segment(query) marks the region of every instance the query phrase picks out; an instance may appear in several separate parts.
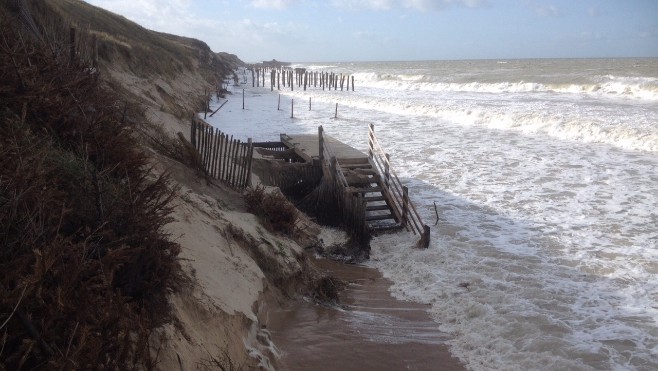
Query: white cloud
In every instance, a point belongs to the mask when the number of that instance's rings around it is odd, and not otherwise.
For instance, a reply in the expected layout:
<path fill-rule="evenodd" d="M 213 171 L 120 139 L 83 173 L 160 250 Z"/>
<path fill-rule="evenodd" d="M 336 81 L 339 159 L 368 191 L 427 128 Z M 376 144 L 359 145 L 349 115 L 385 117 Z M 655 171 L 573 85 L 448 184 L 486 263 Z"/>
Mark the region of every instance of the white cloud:
<path fill-rule="evenodd" d="M 364 9 L 371 10 L 388 10 L 392 8 L 394 4 L 394 0 L 332 0 L 331 3 L 334 7 L 339 8 L 344 8 L 354 10 L 360 10 Z"/>
<path fill-rule="evenodd" d="M 131 20 L 147 28 L 161 31 L 174 32 L 186 29 L 186 23 L 198 18 L 190 11 L 191 0 L 168 0 L 164 1 L 160 0 L 85 0 L 91 4 L 122 15 Z"/>
<path fill-rule="evenodd" d="M 335 7 L 356 10 L 390 10 L 396 8 L 403 8 L 412 9 L 420 11 L 426 11 L 441 10 L 451 6 L 462 6 L 472 8 L 483 6 L 488 3 L 488 0 L 332 0 L 331 4 Z"/>
<path fill-rule="evenodd" d="M 271 9 L 283 9 L 288 7 L 296 3 L 296 0 L 252 0 L 251 5 L 256 8 Z"/>
<path fill-rule="evenodd" d="M 423 11 L 434 10 L 439 10 L 444 9 L 451 6 L 462 6 L 470 8 L 474 8 L 482 6 L 487 4 L 489 2 L 486 0 L 402 0 L 401 2 L 403 7 L 411 8 Z"/>

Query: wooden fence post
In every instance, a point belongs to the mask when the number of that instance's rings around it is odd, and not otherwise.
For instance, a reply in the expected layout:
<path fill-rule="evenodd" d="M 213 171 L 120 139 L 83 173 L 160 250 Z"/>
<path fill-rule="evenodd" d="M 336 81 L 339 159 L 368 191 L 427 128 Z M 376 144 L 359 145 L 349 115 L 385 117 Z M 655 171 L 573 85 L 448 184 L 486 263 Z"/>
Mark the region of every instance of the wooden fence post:
<path fill-rule="evenodd" d="M 221 136 L 222 132 L 219 130 L 216 131 L 215 140 L 215 149 L 213 159 L 213 176 L 218 179 L 218 162 L 220 158 L 219 157 L 219 151 L 221 147 Z"/>
<path fill-rule="evenodd" d="M 249 138 L 247 152 L 247 178 L 244 183 L 245 188 L 250 186 L 251 184 L 251 160 L 254 156 L 254 144 L 251 139 L 252 138 Z"/>
<path fill-rule="evenodd" d="M 403 191 L 403 201 L 402 220 L 402 224 L 406 226 L 408 223 L 407 224 L 408 206 L 409 202 L 408 193 L 408 187 L 404 186 L 402 187 Z"/>
<path fill-rule="evenodd" d="M 338 103 L 336 103 L 335 108 L 335 114 L 334 118 L 336 119 L 337 117 Z"/>
<path fill-rule="evenodd" d="M 321 164 L 324 160 L 324 142 L 323 131 L 323 127 L 321 124 L 318 128 L 319 148 L 319 158 Z"/>

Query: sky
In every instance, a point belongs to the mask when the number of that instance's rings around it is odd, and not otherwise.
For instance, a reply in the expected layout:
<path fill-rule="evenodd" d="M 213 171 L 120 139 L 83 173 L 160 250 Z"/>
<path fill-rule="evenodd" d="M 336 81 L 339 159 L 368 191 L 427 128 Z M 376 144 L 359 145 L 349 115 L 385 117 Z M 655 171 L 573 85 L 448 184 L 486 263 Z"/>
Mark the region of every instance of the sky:
<path fill-rule="evenodd" d="M 213 51 L 234 53 L 246 63 L 273 59 L 289 62 L 383 61 L 546 58 L 658 57 L 658 0 L 325 0 L 85 0 L 89 3 L 119 14 L 149 29 L 200 39 L 208 44 Z"/>

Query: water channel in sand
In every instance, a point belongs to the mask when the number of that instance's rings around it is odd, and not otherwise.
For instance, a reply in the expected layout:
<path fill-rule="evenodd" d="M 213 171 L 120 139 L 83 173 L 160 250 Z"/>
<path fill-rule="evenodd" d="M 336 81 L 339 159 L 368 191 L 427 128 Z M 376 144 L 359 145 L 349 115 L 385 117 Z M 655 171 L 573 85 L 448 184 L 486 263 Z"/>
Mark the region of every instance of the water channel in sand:
<path fill-rule="evenodd" d="M 431 320 L 427 312 L 428 306 L 395 300 L 389 293 L 390 282 L 382 277 L 378 271 L 363 266 L 342 264 L 331 260 L 322 259 L 314 261 L 320 269 L 347 283 L 346 288 L 340 292 L 340 303 L 343 309 L 321 305 L 306 301 L 297 301 L 282 308 L 268 311 L 267 326 L 272 335 L 272 339 L 283 355 L 277 362 L 277 369 L 286 370 L 464 370 L 463 365 L 450 355 L 445 343 L 449 336 L 437 330 L 437 323 Z"/>

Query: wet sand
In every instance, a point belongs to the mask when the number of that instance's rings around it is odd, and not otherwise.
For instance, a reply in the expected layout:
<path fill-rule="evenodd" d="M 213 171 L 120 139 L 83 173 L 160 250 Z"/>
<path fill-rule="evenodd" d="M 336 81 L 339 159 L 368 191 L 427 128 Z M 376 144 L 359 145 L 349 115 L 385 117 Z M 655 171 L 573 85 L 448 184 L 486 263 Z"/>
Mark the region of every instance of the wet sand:
<path fill-rule="evenodd" d="M 282 370 L 466 370 L 459 360 L 451 356 L 445 344 L 448 336 L 437 329 L 438 325 L 429 316 L 425 305 L 395 300 L 389 293 L 390 282 L 383 278 L 377 270 L 360 266 L 343 264 L 323 259 L 314 261 L 319 268 L 348 283 L 347 287 L 340 292 L 340 303 L 345 309 L 334 308 L 303 301 L 294 302 L 282 309 L 268 311 L 267 326 L 282 356 L 277 362 L 277 369 Z"/>

